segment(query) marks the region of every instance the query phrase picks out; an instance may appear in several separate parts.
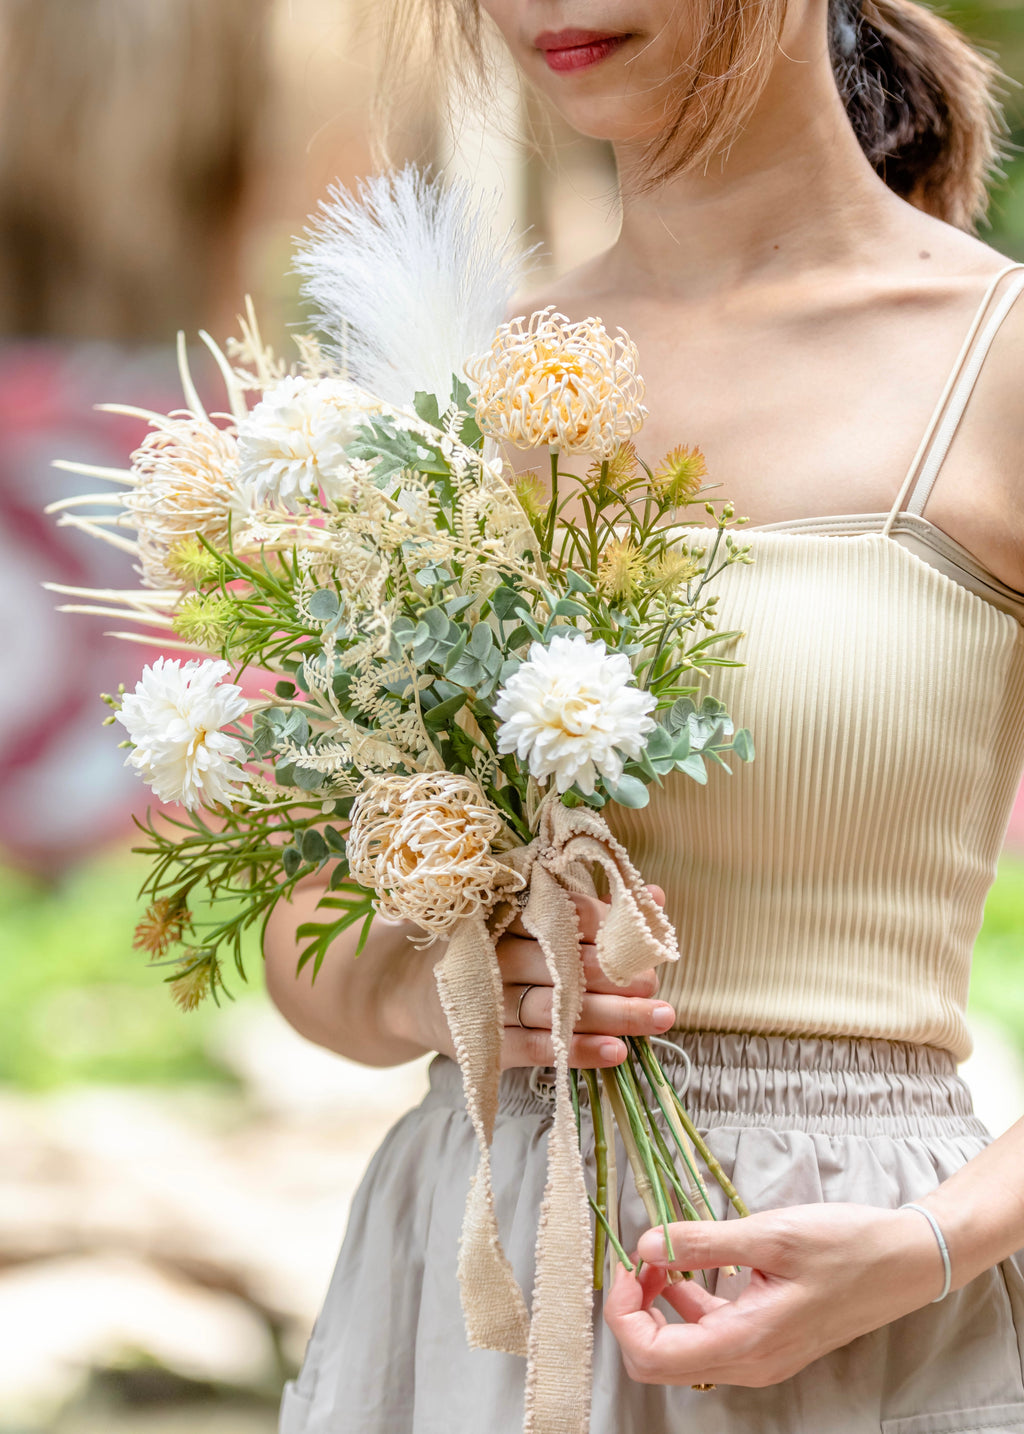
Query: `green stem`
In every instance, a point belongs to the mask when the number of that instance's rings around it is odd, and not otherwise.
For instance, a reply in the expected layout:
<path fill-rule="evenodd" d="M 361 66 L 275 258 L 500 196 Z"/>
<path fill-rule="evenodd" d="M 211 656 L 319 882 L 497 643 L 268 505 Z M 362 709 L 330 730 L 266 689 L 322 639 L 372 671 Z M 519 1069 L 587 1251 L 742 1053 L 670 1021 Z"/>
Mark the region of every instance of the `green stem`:
<path fill-rule="evenodd" d="M 592 1197 L 588 1196 L 588 1201 L 598 1220 L 600 1226 L 620 1262 L 628 1271 L 633 1272 L 635 1267 L 626 1254 L 604 1213 Z"/>
<path fill-rule="evenodd" d="M 605 1130 L 611 1133 L 607 1141 L 608 1155 L 608 1178 L 607 1221 L 610 1229 L 618 1236 L 619 1230 L 618 1189 L 618 1178 L 614 1118 L 607 1090 L 602 1083 L 600 1096 L 602 1119 Z"/>
<path fill-rule="evenodd" d="M 673 1104 L 671 1093 L 666 1098 L 666 1092 L 672 1092 L 671 1084 L 667 1079 L 654 1052 L 646 1040 L 640 1039 L 629 1042 L 635 1051 L 685 1166 L 691 1182 L 691 1196 L 696 1207 L 704 1207 L 700 1218 L 715 1219 L 707 1190 L 697 1168 L 694 1151 Z"/>
<path fill-rule="evenodd" d="M 595 1071 L 585 1068 L 582 1073 L 588 1090 L 595 1142 L 596 1186 L 596 1204 L 602 1212 L 607 1212 L 608 1170 L 607 1147 L 607 1134 L 604 1124 L 599 1089 Z M 603 1274 L 606 1255 L 606 1233 L 604 1224 L 599 1222 L 595 1233 L 593 1287 L 597 1291 L 603 1287 Z"/>
<path fill-rule="evenodd" d="M 552 549 L 554 534 L 558 511 L 558 485 L 559 473 L 558 469 L 559 455 L 558 450 L 552 450 L 550 454 L 551 480 L 551 495 L 549 501 L 548 519 L 545 532 L 545 549 L 549 554 Z"/>
<path fill-rule="evenodd" d="M 678 1094 L 669 1086 L 683 1128 L 713 1176 L 739 1215 L 746 1218 L 750 1212 L 730 1180 L 726 1175 L 719 1162 L 697 1130 L 684 1108 Z"/>
<path fill-rule="evenodd" d="M 636 1186 L 651 1225 L 661 1224 L 660 1211 L 654 1193 L 654 1186 L 646 1163 L 641 1155 L 634 1133 L 631 1121 L 616 1076 L 615 1067 L 601 1071 L 603 1087 L 607 1090 L 614 1115 L 633 1173 Z"/>
<path fill-rule="evenodd" d="M 644 1199 L 649 1216 L 653 1212 L 653 1224 L 661 1224 L 669 1260 L 675 1259 L 668 1228 L 673 1219 L 658 1168 L 661 1160 L 632 1096 L 628 1067 L 613 1067 L 611 1071 L 612 1084 L 610 1090 L 614 1106 L 616 1094 L 621 1103 L 637 1157 L 642 1166 L 651 1201 Z M 634 1172 L 639 1190 L 640 1181 L 634 1164 Z"/>
<path fill-rule="evenodd" d="M 668 1180 L 671 1190 L 678 1198 L 688 1219 L 699 1219 L 699 1213 L 681 1181 L 672 1155 L 647 1105 L 631 1056 L 626 1066 L 622 1067 L 624 1074 L 628 1072 L 629 1095 L 645 1128 L 655 1158 Z"/>

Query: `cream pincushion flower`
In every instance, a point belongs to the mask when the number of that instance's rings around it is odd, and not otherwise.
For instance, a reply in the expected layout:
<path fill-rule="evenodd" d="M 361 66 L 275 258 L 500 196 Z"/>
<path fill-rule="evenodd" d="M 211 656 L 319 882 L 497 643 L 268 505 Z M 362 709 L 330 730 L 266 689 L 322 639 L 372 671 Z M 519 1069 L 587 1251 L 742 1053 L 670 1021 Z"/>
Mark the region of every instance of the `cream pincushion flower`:
<path fill-rule="evenodd" d="M 540 783 L 554 775 L 558 792 L 564 794 L 575 782 L 584 794 L 593 794 L 597 774 L 616 784 L 621 779 L 625 759 L 639 756 L 656 721 L 649 715 L 656 705 L 655 696 L 636 687 L 628 658 L 622 654 L 607 654 L 603 640 L 589 641 L 581 634 L 572 637 L 555 635 L 547 647 L 535 642 L 527 658 L 496 696 L 493 709 L 502 722 L 498 729 L 498 750 L 502 755 L 514 752 Z"/>
<path fill-rule="evenodd" d="M 504 824 L 473 779 L 442 771 L 405 776 L 393 774 L 369 780 L 353 803 L 346 849 L 352 879 L 377 893 L 379 914 L 387 920 L 415 922 L 433 936 L 445 933 L 461 918 L 489 911 L 501 892 L 521 889 L 525 879 L 492 854 L 493 843 L 507 840 Z"/>
<path fill-rule="evenodd" d="M 478 424 L 486 435 L 521 448 L 554 446 L 565 452 L 584 452 L 608 459 L 641 428 L 647 412 L 642 403 L 646 386 L 638 373 L 638 350 L 621 329 L 614 339 L 599 320 L 591 318 L 575 324 L 550 307 L 534 313 L 526 322 L 520 317 L 499 327 L 490 350 L 467 361 L 464 369 L 475 389 L 471 399 Z"/>
<path fill-rule="evenodd" d="M 299 498 L 315 499 L 321 487 L 329 501 L 345 501 L 353 495 L 353 479 L 345 449 L 367 418 L 365 403 L 356 387 L 341 379 L 310 380 L 290 375 L 268 390 L 239 427 L 238 442 L 243 485 L 255 500 L 295 511 Z"/>
<path fill-rule="evenodd" d="M 133 486 L 125 493 L 124 504 L 138 531 L 138 550 L 143 584 L 157 588 L 180 587 L 180 580 L 167 565 L 168 551 L 181 541 L 199 533 L 218 549 L 227 546 L 230 517 L 239 513 L 238 458 L 234 433 L 203 418 L 188 415 L 161 419 L 154 431 L 148 434 L 132 458 Z"/>
<path fill-rule="evenodd" d="M 209 660 L 185 662 L 161 658 L 145 668 L 133 694 L 125 696 L 116 717 L 125 727 L 134 746 L 125 763 L 136 768 L 161 801 L 181 803 L 191 811 L 198 806 L 230 801 L 244 777 L 238 765 L 246 753 L 242 741 L 218 729 L 244 714 L 248 705 L 239 686 L 220 681 L 230 670 L 228 662 Z"/>

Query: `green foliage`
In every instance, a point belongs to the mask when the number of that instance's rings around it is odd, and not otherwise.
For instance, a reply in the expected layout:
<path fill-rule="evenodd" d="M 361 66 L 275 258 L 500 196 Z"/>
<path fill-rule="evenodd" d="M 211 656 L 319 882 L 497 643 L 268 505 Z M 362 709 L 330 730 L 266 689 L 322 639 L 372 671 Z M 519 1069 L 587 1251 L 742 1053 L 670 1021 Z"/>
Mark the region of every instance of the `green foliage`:
<path fill-rule="evenodd" d="M 3 953 L 0 963 L 0 1082 L 38 1090 L 80 1082 L 169 1083 L 208 1081 L 233 1084 L 235 1078 L 211 1054 L 211 1033 L 220 1013 L 211 1002 L 187 1015 L 176 1007 L 144 952 L 132 950 L 132 932 L 145 904 L 136 896 L 146 863 L 121 851 L 107 853 L 77 868 L 55 886 L 45 888 L 11 870 L 0 868 L 0 925 Z M 254 939 L 246 940 L 248 966 L 258 975 L 259 955 Z"/>
<path fill-rule="evenodd" d="M 1013 1037 L 1019 1049 L 1024 1053 L 1024 856 L 1007 852 L 1001 857 L 997 879 L 988 896 L 983 925 L 975 947 L 969 1009 L 1005 1027 Z"/>

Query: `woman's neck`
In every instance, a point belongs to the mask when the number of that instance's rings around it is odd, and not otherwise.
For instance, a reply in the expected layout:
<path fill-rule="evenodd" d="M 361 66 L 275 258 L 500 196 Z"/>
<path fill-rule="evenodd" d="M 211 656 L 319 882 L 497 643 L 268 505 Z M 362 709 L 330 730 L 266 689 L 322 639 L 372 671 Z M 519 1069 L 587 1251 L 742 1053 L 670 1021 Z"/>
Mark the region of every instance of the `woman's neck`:
<path fill-rule="evenodd" d="M 715 296 L 728 289 L 864 259 L 867 247 L 883 238 L 890 224 L 895 199 L 863 154 L 835 86 L 827 52 L 800 59 L 799 36 L 790 47 L 784 43 L 771 78 L 747 126 L 724 157 L 702 173 L 684 173 L 645 193 L 634 182 L 639 155 L 622 146 L 617 153 L 624 192 L 621 236 L 606 258 L 616 285 L 624 289 L 678 289 L 695 298 Z"/>

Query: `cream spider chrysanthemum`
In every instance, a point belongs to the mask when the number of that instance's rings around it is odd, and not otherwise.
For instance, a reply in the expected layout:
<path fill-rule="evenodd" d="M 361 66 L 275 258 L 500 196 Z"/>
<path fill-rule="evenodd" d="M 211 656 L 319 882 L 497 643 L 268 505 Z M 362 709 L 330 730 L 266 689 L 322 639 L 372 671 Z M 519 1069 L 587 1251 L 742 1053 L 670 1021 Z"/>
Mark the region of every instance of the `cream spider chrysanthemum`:
<path fill-rule="evenodd" d="M 490 350 L 467 361 L 464 369 L 475 389 L 471 399 L 478 424 L 486 435 L 521 448 L 552 446 L 564 452 L 592 453 L 608 459 L 641 428 L 647 413 L 642 403 L 645 387 L 637 369 L 638 355 L 636 347 L 621 328 L 613 338 L 596 317 L 575 323 L 549 306 L 526 319 L 518 318 L 499 327 Z"/>
<path fill-rule="evenodd" d="M 133 748 L 125 763 L 137 769 L 161 801 L 181 803 L 188 809 L 232 801 L 245 777 L 239 765 L 246 753 L 242 741 L 220 729 L 246 712 L 248 704 L 239 686 L 221 681 L 231 669 L 227 661 L 192 660 L 185 663 L 161 657 L 145 668 L 133 694 L 125 695 L 115 718 L 125 726 Z"/>
<path fill-rule="evenodd" d="M 368 780 L 353 804 L 345 849 L 352 879 L 377 893 L 378 912 L 385 920 L 414 922 L 432 937 L 447 933 L 459 919 L 489 911 L 502 893 L 522 889 L 525 879 L 493 855 L 493 844 L 508 836 L 502 821 L 473 778 L 442 771 L 405 776 L 392 774 Z"/>
<path fill-rule="evenodd" d="M 311 380 L 297 376 L 288 376 L 269 389 L 239 426 L 239 453 L 243 486 L 256 502 L 268 503 L 295 512 L 299 499 L 315 499 L 320 489 L 330 501 L 346 501 L 353 495 L 354 483 L 346 449 L 368 417 L 365 404 L 355 386 L 342 379 Z"/>
<path fill-rule="evenodd" d="M 576 784 L 585 795 L 594 793 L 597 774 L 616 784 L 622 777 L 625 758 L 637 758 L 646 744 L 646 736 L 657 725 L 650 714 L 657 702 L 653 695 L 636 687 L 628 657 L 620 653 L 607 654 L 603 640 L 589 641 L 581 634 L 573 637 L 555 635 L 547 647 L 535 641 L 528 656 L 496 696 L 493 712 L 502 720 L 497 730 L 499 754 L 515 753 L 540 783 L 554 776 L 559 794 Z"/>
<path fill-rule="evenodd" d="M 166 561 L 172 547 L 199 533 L 217 548 L 226 547 L 231 517 L 239 514 L 237 446 L 233 432 L 190 414 L 163 418 L 132 456 L 132 484 L 122 500 L 137 530 L 137 545 L 143 584 L 159 589 L 181 586 L 180 581 Z"/>

